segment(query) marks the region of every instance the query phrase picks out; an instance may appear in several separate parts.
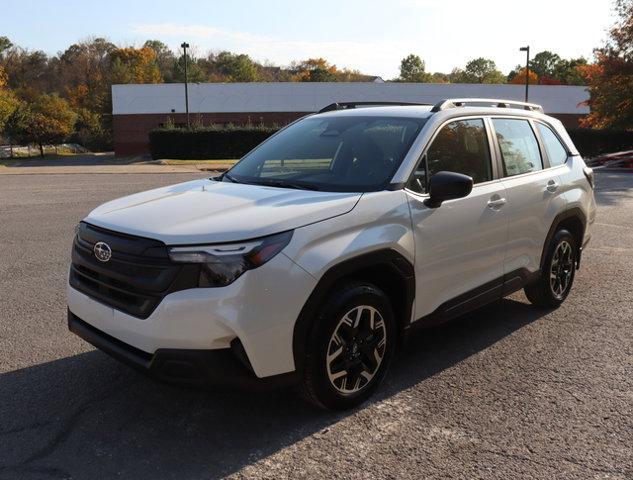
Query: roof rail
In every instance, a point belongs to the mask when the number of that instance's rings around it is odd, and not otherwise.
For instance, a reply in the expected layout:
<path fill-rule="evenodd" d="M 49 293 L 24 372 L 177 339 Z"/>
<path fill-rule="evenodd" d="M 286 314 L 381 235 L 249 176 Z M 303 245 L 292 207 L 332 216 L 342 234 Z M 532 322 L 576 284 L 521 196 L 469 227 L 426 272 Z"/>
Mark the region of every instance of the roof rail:
<path fill-rule="evenodd" d="M 318 113 L 323 113 L 331 111 L 350 109 L 353 109 L 359 106 L 430 106 L 430 104 L 420 103 L 394 102 L 370 101 L 363 101 L 359 102 L 338 102 L 330 104 L 323 108 L 318 111 Z"/>
<path fill-rule="evenodd" d="M 542 106 L 537 104 L 511 100 L 497 99 L 473 98 L 458 98 L 454 99 L 445 99 L 434 105 L 431 111 L 433 112 L 437 112 L 451 108 L 467 106 L 467 104 L 483 104 L 487 106 L 502 108 L 509 108 L 518 107 L 527 110 L 543 113 L 544 111 Z"/>

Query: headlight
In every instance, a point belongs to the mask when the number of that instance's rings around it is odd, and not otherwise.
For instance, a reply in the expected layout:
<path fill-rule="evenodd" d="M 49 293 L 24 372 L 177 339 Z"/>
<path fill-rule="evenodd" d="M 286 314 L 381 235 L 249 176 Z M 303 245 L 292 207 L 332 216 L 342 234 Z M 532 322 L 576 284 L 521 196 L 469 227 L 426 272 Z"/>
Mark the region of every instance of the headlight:
<path fill-rule="evenodd" d="M 289 242 L 292 236 L 292 230 L 252 241 L 228 244 L 207 245 L 180 247 L 174 247 L 169 250 L 169 258 L 176 263 L 199 264 L 200 268 L 198 287 L 220 287 L 228 285 L 234 281 L 246 271 L 261 266 L 280 252 Z"/>

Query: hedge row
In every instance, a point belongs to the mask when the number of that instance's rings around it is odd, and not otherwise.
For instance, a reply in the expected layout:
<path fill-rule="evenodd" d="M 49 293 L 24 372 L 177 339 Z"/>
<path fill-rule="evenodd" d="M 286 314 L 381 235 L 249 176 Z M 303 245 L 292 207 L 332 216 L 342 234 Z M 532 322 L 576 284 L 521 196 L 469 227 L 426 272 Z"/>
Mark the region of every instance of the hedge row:
<path fill-rule="evenodd" d="M 583 157 L 590 158 L 605 153 L 612 153 L 625 150 L 633 150 L 633 131 L 603 130 L 581 129 L 572 129 L 568 131 L 575 145 Z"/>
<path fill-rule="evenodd" d="M 239 158 L 277 131 L 278 127 L 252 126 L 222 128 L 214 127 L 193 130 L 179 129 L 163 129 L 150 132 L 150 145 L 152 158 L 157 159 L 169 158 L 174 159 L 234 159 Z M 633 131 L 594 130 L 588 129 L 573 129 L 568 132 L 582 156 L 589 158 L 601 154 L 633 149 Z"/>
<path fill-rule="evenodd" d="M 151 131 L 149 135 L 151 156 L 154 159 L 236 159 L 241 157 L 278 130 L 278 127 L 265 127 L 261 126 L 251 127 L 220 128 L 208 128 L 192 130 L 180 129 L 168 129 Z"/>

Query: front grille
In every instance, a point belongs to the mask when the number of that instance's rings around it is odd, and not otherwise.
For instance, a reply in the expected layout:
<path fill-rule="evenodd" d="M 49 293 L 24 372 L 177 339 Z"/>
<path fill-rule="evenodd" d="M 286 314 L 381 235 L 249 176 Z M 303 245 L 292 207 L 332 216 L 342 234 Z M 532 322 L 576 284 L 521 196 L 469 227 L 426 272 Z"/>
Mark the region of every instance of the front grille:
<path fill-rule="evenodd" d="M 70 283 L 74 288 L 107 305 L 139 318 L 147 318 L 167 294 L 196 286 L 199 272 L 197 265 L 181 265 L 170 262 L 166 245 L 159 241 L 110 231 L 81 222 L 73 244 Z M 93 249 L 96 242 L 106 242 L 112 250 L 112 258 L 106 262 L 101 262 L 95 257 Z"/>

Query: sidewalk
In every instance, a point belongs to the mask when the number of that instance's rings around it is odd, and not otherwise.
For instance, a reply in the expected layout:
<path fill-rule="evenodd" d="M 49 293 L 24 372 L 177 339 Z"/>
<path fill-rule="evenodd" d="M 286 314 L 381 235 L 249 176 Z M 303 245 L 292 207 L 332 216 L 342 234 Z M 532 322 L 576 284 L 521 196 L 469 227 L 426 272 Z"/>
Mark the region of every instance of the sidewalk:
<path fill-rule="evenodd" d="M 134 165 L 106 165 L 84 166 L 58 166 L 24 167 L 8 167 L 0 165 L 0 175 L 24 175 L 47 174 L 150 174 L 183 173 L 220 172 L 227 170 L 219 168 L 211 168 L 207 165 L 185 165 L 179 166 L 165 165 L 138 164 Z"/>
<path fill-rule="evenodd" d="M 169 164 L 170 162 L 161 160 L 153 161 L 141 157 L 131 158 L 117 158 L 110 154 L 89 154 L 83 155 L 37 159 L 23 159 L 10 160 L 6 159 L 0 160 L 0 175 L 68 174 L 151 174 L 180 173 L 221 172 L 229 168 L 231 164 L 222 162 L 204 163 L 189 162 L 182 164 Z"/>

